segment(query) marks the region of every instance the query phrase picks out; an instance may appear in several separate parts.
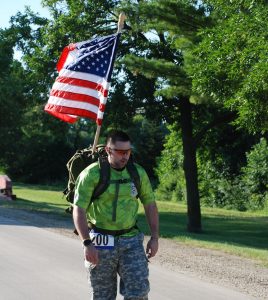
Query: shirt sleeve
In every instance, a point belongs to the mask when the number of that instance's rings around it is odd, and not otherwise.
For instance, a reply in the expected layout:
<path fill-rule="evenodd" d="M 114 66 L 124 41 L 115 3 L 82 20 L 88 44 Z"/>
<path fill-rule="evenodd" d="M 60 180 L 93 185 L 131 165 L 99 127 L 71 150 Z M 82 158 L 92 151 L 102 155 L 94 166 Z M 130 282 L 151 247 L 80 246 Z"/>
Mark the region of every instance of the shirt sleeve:
<path fill-rule="evenodd" d="M 91 199 L 94 190 L 98 182 L 99 174 L 99 172 L 98 165 L 96 169 L 95 163 L 94 165 L 91 165 L 82 171 L 78 177 L 76 181 L 75 190 L 74 201 L 74 205 L 76 205 L 86 210 L 87 209 Z"/>
<path fill-rule="evenodd" d="M 155 198 L 149 178 L 145 170 L 139 166 L 138 165 L 138 169 L 140 176 L 140 180 L 141 188 L 140 192 L 139 197 L 143 205 L 149 204 L 155 202 Z"/>

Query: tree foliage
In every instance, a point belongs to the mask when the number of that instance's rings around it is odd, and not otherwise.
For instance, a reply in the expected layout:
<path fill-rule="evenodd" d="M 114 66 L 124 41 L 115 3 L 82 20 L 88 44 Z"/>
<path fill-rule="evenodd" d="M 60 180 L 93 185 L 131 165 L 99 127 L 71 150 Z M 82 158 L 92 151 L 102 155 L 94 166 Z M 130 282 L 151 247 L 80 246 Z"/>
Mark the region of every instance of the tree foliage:
<path fill-rule="evenodd" d="M 19 141 L 22 133 L 21 128 L 21 116 L 24 111 L 24 102 L 25 98 L 24 96 L 25 88 L 24 71 L 20 63 L 16 61 L 13 61 L 13 48 L 15 44 L 14 40 L 10 36 L 8 30 L 0 30 L 0 89 L 0 142 L 1 140 L 0 146 L 1 152 L 0 163 L 4 169 L 8 169 L 10 165 L 12 165 L 16 157 L 16 153 L 20 151 L 22 145 L 15 141 Z"/>
<path fill-rule="evenodd" d="M 261 138 L 259 143 L 254 146 L 247 154 L 247 162 L 246 166 L 242 170 L 242 176 L 241 181 L 243 182 L 246 192 L 247 199 L 248 199 L 246 204 L 248 208 L 255 209 L 260 209 L 264 208 L 267 203 L 268 205 L 268 148 L 267 139 Z"/>
<path fill-rule="evenodd" d="M 1 88 L 1 116 L 0 120 L 1 130 L 1 163 L 4 170 L 13 178 L 31 182 L 53 181 L 55 178 L 59 179 L 59 175 L 64 175 L 63 171 L 66 160 L 70 154 L 64 133 L 66 130 L 66 125 L 54 120 L 48 123 L 48 116 L 43 113 L 43 102 L 47 95 L 48 79 L 45 60 L 35 56 L 36 51 L 42 46 L 42 40 L 39 40 L 40 36 L 40 25 L 46 21 L 35 16 L 31 11 L 27 10 L 25 14 L 19 13 L 11 19 L 11 27 L 1 32 L 2 36 L 0 47 L 1 58 L 3 58 L 3 65 L 1 69 L 4 74 L 1 78 L 0 88 Z M 13 59 L 13 49 L 16 47 L 21 50 L 23 55 L 21 63 Z M 58 160 L 53 163 L 54 156 L 57 151 L 64 153 L 58 155 Z M 37 25 L 34 30 L 33 25 Z"/>
<path fill-rule="evenodd" d="M 186 202 L 186 198 L 185 179 L 183 171 L 183 155 L 181 137 L 181 131 L 179 128 L 178 124 L 174 123 L 173 125 L 168 125 L 169 132 L 166 136 L 166 138 L 161 155 L 158 159 L 158 163 L 155 172 L 159 179 L 159 184 L 156 190 L 156 195 L 157 199 L 161 200 L 170 201 L 179 201 Z"/>
<path fill-rule="evenodd" d="M 266 131 L 268 128 L 268 110 L 267 106 L 268 82 L 267 54 L 268 50 L 267 34 L 268 28 L 268 6 L 267 1 L 232 1 L 231 5 L 224 1 L 211 0 L 213 1 L 204 1 L 211 6 L 211 16 L 213 19 L 213 26 L 201 32 L 200 37 L 202 40 L 198 47 L 193 52 L 196 58 L 192 73 L 193 81 L 193 85 L 196 92 L 211 98 L 218 103 L 222 103 L 225 107 L 238 112 L 238 117 L 235 123 L 240 127 L 246 128 L 252 132 Z"/>

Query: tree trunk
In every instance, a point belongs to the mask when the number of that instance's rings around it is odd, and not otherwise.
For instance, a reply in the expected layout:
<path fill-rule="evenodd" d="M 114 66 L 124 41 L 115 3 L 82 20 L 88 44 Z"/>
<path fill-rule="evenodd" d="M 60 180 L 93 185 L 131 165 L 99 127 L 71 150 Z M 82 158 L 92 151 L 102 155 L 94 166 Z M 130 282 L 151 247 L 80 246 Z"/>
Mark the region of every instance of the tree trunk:
<path fill-rule="evenodd" d="M 192 126 L 192 119 L 191 106 L 189 98 L 183 98 L 179 100 L 180 105 L 182 137 L 183 145 L 184 160 L 183 165 L 186 182 L 187 203 L 188 219 L 187 230 L 190 232 L 200 233 L 202 231 L 201 220 L 201 215 L 199 194 L 198 187 L 198 179 L 196 157 L 196 146 L 194 142 Z"/>

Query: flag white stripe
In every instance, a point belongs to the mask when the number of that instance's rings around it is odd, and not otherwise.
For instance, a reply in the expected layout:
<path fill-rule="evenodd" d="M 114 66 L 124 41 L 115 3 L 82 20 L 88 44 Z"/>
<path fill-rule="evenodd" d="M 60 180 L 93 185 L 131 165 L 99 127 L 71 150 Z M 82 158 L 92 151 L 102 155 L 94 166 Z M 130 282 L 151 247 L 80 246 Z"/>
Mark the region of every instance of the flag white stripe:
<path fill-rule="evenodd" d="M 82 72 L 73 71 L 65 69 L 62 69 L 59 73 L 59 77 L 67 77 L 79 79 L 85 80 L 89 81 L 94 82 L 101 85 L 103 88 L 108 90 L 110 86 L 110 83 L 106 81 L 103 77 L 99 77 L 99 76 Z"/>
<path fill-rule="evenodd" d="M 104 112 L 103 112 L 99 110 L 97 114 L 97 119 L 103 119 Z"/>
<path fill-rule="evenodd" d="M 111 54 L 112 59 L 110 59 L 109 67 L 108 69 L 107 76 L 108 74 L 108 77 L 111 70 L 113 61 L 114 53 L 115 55 L 116 41 L 113 45 L 112 56 Z"/>
<path fill-rule="evenodd" d="M 77 101 L 70 100 L 66 100 L 62 98 L 51 96 L 50 97 L 47 103 L 55 105 L 68 107 L 82 109 L 86 110 L 91 111 L 96 114 L 98 113 L 98 107 L 94 105 L 88 103 Z"/>
<path fill-rule="evenodd" d="M 57 90 L 79 94 L 91 96 L 95 98 L 99 99 L 101 104 L 106 104 L 107 100 L 107 97 L 104 97 L 101 92 L 99 92 L 93 89 L 77 86 L 59 82 L 55 82 L 52 87 L 52 90 Z"/>

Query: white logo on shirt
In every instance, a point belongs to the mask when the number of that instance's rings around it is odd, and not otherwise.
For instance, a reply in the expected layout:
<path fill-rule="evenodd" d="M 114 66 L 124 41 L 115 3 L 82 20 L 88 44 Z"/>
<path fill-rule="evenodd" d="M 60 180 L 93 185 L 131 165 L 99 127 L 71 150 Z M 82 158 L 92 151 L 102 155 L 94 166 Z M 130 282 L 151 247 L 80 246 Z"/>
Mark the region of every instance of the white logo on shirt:
<path fill-rule="evenodd" d="M 135 182 L 131 182 L 131 195 L 132 197 L 136 197 L 138 194 L 138 192 L 134 183 Z"/>

